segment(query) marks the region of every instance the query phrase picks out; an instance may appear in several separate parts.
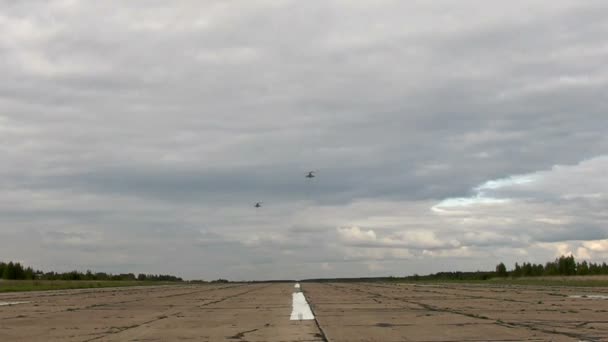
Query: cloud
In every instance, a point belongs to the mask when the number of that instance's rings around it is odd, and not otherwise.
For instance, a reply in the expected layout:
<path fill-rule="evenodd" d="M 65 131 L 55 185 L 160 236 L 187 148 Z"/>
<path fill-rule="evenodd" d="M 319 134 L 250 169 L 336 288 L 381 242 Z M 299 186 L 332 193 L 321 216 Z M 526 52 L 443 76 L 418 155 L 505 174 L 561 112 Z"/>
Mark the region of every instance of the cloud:
<path fill-rule="evenodd" d="M 440 240 L 433 231 L 398 231 L 384 236 L 378 237 L 374 230 L 363 230 L 358 227 L 352 227 L 350 228 L 338 228 L 338 233 L 342 241 L 348 245 L 368 247 L 403 248 L 428 249 L 444 248 L 448 246 L 458 247 L 460 242 L 456 240 L 444 241 Z"/>
<path fill-rule="evenodd" d="M 249 279 L 429 272 L 450 267 L 462 269 L 493 268 L 498 261 L 512 262 L 525 257 L 541 263 L 554 256 L 558 244 L 568 244 L 566 250 L 596 259 L 606 254 L 599 246 L 606 238 L 607 105 L 602 96 L 608 80 L 605 20 L 608 9 L 604 1 L 533 3 L 518 1 L 503 5 L 470 0 L 453 4 L 429 2 L 262 1 L 258 2 L 186 1 L 179 5 L 110 1 L 92 5 L 79 1 L 5 2 L 0 19 L 2 57 L 0 89 L 0 236 L 4 255 L 46 269 L 90 268 L 118 272 L 176 273 L 183 277 Z M 313 181 L 303 177 L 311 168 L 320 170 Z M 265 203 L 259 211 L 251 207 L 257 200 Z"/>
<path fill-rule="evenodd" d="M 605 240 L 587 241 L 582 244 L 585 248 L 594 252 L 604 253 L 608 253 L 608 240 L 604 239 Z"/>
<path fill-rule="evenodd" d="M 376 234 L 373 230 L 362 230 L 358 227 L 353 227 L 349 228 L 338 228 L 338 232 L 341 238 L 347 242 L 352 242 L 356 243 L 363 242 L 373 242 L 377 241 Z"/>

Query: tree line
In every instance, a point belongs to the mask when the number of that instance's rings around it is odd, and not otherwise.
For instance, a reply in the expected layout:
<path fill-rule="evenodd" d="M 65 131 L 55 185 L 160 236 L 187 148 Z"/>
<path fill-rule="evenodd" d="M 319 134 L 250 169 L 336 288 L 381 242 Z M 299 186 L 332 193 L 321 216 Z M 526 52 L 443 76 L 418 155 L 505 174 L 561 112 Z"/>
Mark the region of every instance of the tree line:
<path fill-rule="evenodd" d="M 136 276 L 134 273 L 128 273 L 114 274 L 102 272 L 93 272 L 89 270 L 85 272 L 74 271 L 66 272 L 45 272 L 28 267 L 25 267 L 18 262 L 0 262 L 0 278 L 8 280 L 101 280 L 143 281 L 173 281 L 182 282 L 182 278 L 170 275 L 156 274 L 145 274 L 141 273 Z"/>
<path fill-rule="evenodd" d="M 547 262 L 543 265 L 526 262 L 521 263 L 516 263 L 512 269 L 508 269 L 502 262 L 497 265 L 494 271 L 457 272 L 442 272 L 426 275 L 416 275 L 404 277 L 407 280 L 429 280 L 434 281 L 457 280 L 485 280 L 498 277 L 511 277 L 515 278 L 520 277 L 550 276 L 599 275 L 608 275 L 608 266 L 606 262 L 600 263 L 589 262 L 587 261 L 577 262 L 572 254 L 567 256 L 563 255 L 553 261 Z"/>
<path fill-rule="evenodd" d="M 553 262 L 548 262 L 544 265 L 523 262 L 523 264 L 515 263 L 514 268 L 508 271 L 506 267 L 502 262 L 496 266 L 495 273 L 497 277 L 523 277 L 546 276 L 554 276 L 559 275 L 563 276 L 582 275 L 608 275 L 608 266 L 605 262 L 601 263 L 586 262 L 588 261 L 577 262 L 573 255 L 558 257 Z"/>

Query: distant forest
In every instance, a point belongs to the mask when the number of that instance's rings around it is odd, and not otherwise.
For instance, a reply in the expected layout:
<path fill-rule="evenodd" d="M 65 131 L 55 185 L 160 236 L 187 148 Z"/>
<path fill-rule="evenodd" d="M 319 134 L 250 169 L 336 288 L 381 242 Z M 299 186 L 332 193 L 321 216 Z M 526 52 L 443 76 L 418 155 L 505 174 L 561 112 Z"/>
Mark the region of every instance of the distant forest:
<path fill-rule="evenodd" d="M 73 271 L 61 273 L 57 272 L 44 272 L 39 270 L 35 270 L 30 267 L 25 267 L 17 262 L 0 262 L 0 279 L 13 280 L 96 280 L 100 281 L 105 280 L 143 281 L 167 281 L 182 282 L 182 278 L 170 275 L 138 274 L 137 277 L 134 273 L 112 274 L 101 272 L 93 272 L 89 270 L 85 272 Z"/>
<path fill-rule="evenodd" d="M 503 263 L 497 264 L 495 271 L 496 275 L 500 277 L 505 277 L 510 276 L 514 277 L 531 276 L 547 276 L 560 275 L 564 276 L 579 275 L 608 275 L 608 266 L 605 261 L 601 264 L 584 261 L 577 263 L 573 255 L 569 256 L 562 256 L 556 259 L 552 262 L 547 262 L 545 265 L 539 264 L 524 263 L 520 265 L 516 262 L 513 269 L 508 271 Z"/>
<path fill-rule="evenodd" d="M 571 255 L 560 257 L 544 264 L 522 263 L 516 263 L 512 269 L 508 269 L 502 262 L 497 265 L 494 271 L 486 271 L 464 272 L 457 271 L 451 272 L 442 272 L 426 275 L 417 275 L 402 277 L 347 278 L 307 279 L 303 282 L 314 281 L 324 282 L 331 281 L 338 281 L 342 282 L 357 281 L 439 280 L 485 280 L 493 278 L 550 276 L 597 275 L 608 275 L 608 265 L 604 262 L 600 264 L 586 261 L 579 262 Z M 167 281 L 182 282 L 182 278 L 170 275 L 141 274 L 136 275 L 132 273 L 114 274 L 99 272 L 94 273 L 89 270 L 85 272 L 73 271 L 64 273 L 35 271 L 30 267 L 23 267 L 20 263 L 10 262 L 0 262 L 0 279 L 79 280 L 116 280 L 139 281 Z M 219 279 L 211 282 L 223 283 L 228 281 L 224 279 Z M 281 280 L 276 282 L 292 281 L 290 280 Z"/>
<path fill-rule="evenodd" d="M 515 278 L 520 277 L 552 276 L 595 275 L 608 275 L 608 265 L 604 262 L 600 264 L 586 261 L 577 262 L 573 255 L 562 256 L 544 264 L 536 264 L 524 262 L 523 264 L 515 263 L 513 268 L 509 270 L 502 262 L 498 264 L 493 272 L 486 272 L 482 271 L 472 272 L 441 272 L 429 275 L 421 276 L 417 275 L 406 277 L 406 279 L 413 280 L 422 280 L 426 279 L 431 280 L 484 280 L 499 277 L 511 277 Z"/>

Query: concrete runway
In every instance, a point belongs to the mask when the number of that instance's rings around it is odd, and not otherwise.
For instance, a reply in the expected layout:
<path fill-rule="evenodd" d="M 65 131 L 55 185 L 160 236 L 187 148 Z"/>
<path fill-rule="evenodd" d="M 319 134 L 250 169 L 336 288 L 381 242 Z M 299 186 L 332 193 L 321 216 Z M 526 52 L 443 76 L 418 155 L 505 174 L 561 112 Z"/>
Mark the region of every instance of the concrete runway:
<path fill-rule="evenodd" d="M 595 300 L 587 298 L 570 298 L 577 295 L 608 294 L 608 288 L 511 287 L 507 286 L 461 285 L 352 284 L 307 284 L 304 289 L 312 304 L 320 326 L 329 341 L 608 341 L 608 300 Z"/>
<path fill-rule="evenodd" d="M 316 320 L 290 320 L 294 283 L 266 284 L 180 285 L 176 286 L 75 290 L 0 294 L 0 303 L 17 302 L 21 304 L 0 306 L 0 341 L 376 341 L 608 341 L 608 300 L 600 298 L 608 293 L 607 288 L 575 288 L 454 285 L 337 284 L 303 283 L 302 289 L 314 312 Z"/>

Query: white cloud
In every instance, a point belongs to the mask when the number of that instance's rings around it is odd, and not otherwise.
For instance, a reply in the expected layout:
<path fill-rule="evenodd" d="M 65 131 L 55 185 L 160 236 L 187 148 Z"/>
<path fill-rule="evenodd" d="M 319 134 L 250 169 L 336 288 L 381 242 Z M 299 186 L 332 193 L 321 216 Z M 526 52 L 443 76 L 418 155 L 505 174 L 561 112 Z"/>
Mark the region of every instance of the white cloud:
<path fill-rule="evenodd" d="M 423 250 L 422 255 L 426 257 L 441 258 L 451 258 L 449 257 L 455 258 L 470 257 L 474 256 L 478 257 L 482 257 L 480 254 L 476 253 L 470 248 L 466 246 L 463 246 L 458 248 L 441 250 Z"/>
<path fill-rule="evenodd" d="M 338 232 L 340 236 L 344 241 L 349 242 L 376 242 L 376 233 L 372 230 L 362 230 L 358 227 L 351 227 L 349 228 L 338 228 Z"/>
<path fill-rule="evenodd" d="M 578 247 L 575 255 L 577 259 L 588 260 L 592 258 L 591 254 L 586 248 L 582 247 Z"/>
<path fill-rule="evenodd" d="M 352 227 L 350 228 L 338 228 L 338 233 L 342 241 L 347 245 L 386 248 L 394 247 L 403 248 L 426 249 L 453 247 L 458 247 L 461 243 L 454 239 L 444 241 L 438 238 L 433 231 L 414 230 L 410 231 L 396 231 L 389 234 L 388 233 L 378 236 L 374 230 L 365 230 L 358 227 Z"/>
<path fill-rule="evenodd" d="M 608 239 L 603 239 L 605 240 L 588 241 L 584 242 L 583 246 L 589 250 L 595 252 L 604 253 L 608 253 Z"/>

